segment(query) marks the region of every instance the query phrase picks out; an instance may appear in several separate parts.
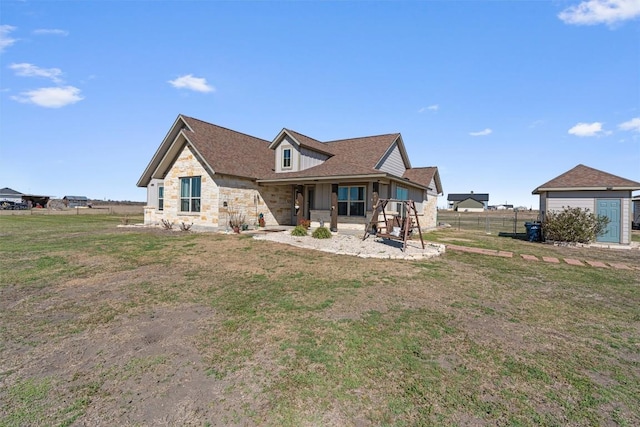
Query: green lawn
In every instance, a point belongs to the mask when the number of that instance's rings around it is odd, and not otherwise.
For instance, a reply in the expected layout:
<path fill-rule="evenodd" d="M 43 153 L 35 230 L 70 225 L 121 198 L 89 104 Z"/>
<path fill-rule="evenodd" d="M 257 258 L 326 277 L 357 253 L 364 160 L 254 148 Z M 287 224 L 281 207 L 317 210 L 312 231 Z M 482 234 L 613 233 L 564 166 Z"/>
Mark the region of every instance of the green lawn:
<path fill-rule="evenodd" d="M 119 227 L 120 217 L 96 216 L 0 216 L 0 426 L 85 424 L 150 425 L 163 422 L 174 425 L 515 425 L 640 425 L 640 270 L 599 269 L 523 261 L 518 253 L 614 261 L 640 266 L 640 251 L 611 251 L 556 247 L 476 232 L 440 231 L 426 234 L 427 240 L 510 251 L 517 255 L 512 259 L 448 252 L 440 258 L 418 262 L 366 259 L 315 252 L 240 236 Z"/>

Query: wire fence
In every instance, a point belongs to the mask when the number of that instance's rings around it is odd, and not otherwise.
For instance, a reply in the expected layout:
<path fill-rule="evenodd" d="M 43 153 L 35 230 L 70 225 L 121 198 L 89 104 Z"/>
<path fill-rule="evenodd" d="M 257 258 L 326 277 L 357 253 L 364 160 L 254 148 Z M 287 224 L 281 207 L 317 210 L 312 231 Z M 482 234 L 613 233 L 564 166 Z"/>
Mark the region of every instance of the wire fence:
<path fill-rule="evenodd" d="M 470 212 L 459 212 L 444 210 L 439 210 L 437 218 L 438 225 L 448 225 L 452 228 L 460 230 L 481 231 L 492 234 L 504 233 L 511 234 L 522 234 L 526 232 L 525 222 L 534 222 L 539 220 L 539 215 L 538 211 L 500 211 Z"/>
<path fill-rule="evenodd" d="M 58 208 L 54 209 L 42 208 L 38 208 L 15 210 L 0 210 L 0 216 L 9 215 L 142 215 L 144 210 L 143 205 L 104 205 L 100 206 L 95 206 L 91 208 L 86 207 L 70 208 Z"/>

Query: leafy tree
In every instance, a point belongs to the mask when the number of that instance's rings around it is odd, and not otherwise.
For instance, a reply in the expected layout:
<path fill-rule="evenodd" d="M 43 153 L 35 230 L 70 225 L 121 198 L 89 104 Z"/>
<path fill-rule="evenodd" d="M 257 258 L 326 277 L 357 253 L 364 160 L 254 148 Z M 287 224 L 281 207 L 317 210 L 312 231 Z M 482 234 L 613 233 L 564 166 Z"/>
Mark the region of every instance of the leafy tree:
<path fill-rule="evenodd" d="M 599 236 L 604 234 L 606 227 L 610 222 L 609 218 L 602 216 L 598 216 L 586 209 L 567 207 L 563 207 L 563 210 L 559 212 L 548 212 L 541 227 L 546 240 L 574 243 L 588 243 L 593 241 Z"/>

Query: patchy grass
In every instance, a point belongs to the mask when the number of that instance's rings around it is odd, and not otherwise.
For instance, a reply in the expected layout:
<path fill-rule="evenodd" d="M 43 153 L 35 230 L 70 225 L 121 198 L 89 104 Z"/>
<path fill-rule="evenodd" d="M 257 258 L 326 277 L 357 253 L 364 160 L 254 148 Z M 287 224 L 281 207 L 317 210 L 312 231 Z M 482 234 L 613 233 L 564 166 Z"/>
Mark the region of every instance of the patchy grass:
<path fill-rule="evenodd" d="M 233 235 L 173 232 L 157 229 L 118 228 L 119 218 L 95 215 L 59 217 L 33 216 L 0 217 L 3 242 L 0 253 L 0 425 L 68 425 L 107 422 L 118 425 L 147 425 L 161 422 L 177 425 L 233 424 L 238 425 L 640 425 L 640 349 L 638 291 L 640 271 L 578 267 L 451 252 L 437 259 L 415 262 L 365 259 L 315 252 Z M 630 265 L 640 265 L 639 251 L 611 251 L 555 247 L 481 233 L 446 230 L 426 234 L 428 240 L 537 255 L 616 261 Z"/>

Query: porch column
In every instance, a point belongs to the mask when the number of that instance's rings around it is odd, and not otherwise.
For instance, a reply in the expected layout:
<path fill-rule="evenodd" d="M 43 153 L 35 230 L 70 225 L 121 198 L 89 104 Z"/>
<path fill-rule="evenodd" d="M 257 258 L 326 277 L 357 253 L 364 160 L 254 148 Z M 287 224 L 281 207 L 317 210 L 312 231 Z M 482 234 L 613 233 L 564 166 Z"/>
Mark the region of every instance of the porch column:
<path fill-rule="evenodd" d="M 376 233 L 377 232 L 378 222 L 378 214 L 377 205 L 379 198 L 379 182 L 373 182 L 372 206 L 372 218 L 370 223 L 375 224 L 376 229 Z"/>
<path fill-rule="evenodd" d="M 338 231 L 337 227 L 338 221 L 338 184 L 332 184 L 331 197 L 331 214 L 330 227 L 330 231 L 334 232 Z"/>
<path fill-rule="evenodd" d="M 296 196 L 295 205 L 299 207 L 298 208 L 296 214 L 296 225 L 302 224 L 301 223 L 301 221 L 304 220 L 304 196 L 303 192 L 304 190 L 303 186 L 297 186 L 296 189 Z"/>

